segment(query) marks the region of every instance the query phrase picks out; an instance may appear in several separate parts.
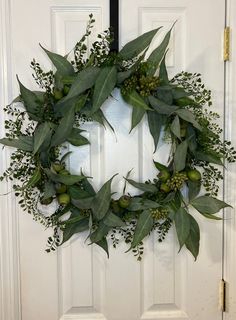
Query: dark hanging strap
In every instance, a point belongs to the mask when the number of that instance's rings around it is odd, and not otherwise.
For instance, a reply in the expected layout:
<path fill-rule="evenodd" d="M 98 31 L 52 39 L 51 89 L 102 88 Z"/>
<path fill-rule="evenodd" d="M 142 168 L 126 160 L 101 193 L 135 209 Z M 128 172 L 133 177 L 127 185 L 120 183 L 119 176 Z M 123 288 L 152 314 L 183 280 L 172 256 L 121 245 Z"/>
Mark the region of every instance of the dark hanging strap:
<path fill-rule="evenodd" d="M 118 52 L 119 50 L 119 0 L 110 0 L 110 26 L 112 30 L 114 38 L 114 41 L 111 46 L 111 50 L 114 51 Z"/>

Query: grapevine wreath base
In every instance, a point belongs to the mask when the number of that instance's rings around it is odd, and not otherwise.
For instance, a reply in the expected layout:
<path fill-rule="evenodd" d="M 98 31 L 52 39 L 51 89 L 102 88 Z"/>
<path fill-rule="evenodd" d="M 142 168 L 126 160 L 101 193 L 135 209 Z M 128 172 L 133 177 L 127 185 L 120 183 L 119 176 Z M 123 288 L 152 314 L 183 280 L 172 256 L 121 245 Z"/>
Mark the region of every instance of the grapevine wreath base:
<path fill-rule="evenodd" d="M 91 33 L 94 20 L 91 14 L 85 34 L 75 46 L 71 53 L 64 57 L 43 48 L 56 70 L 45 72 L 34 59 L 31 63 L 33 76 L 42 91 L 30 91 L 19 80 L 20 96 L 4 109 L 9 116 L 5 123 L 6 137 L 0 140 L 2 144 L 17 149 L 12 154 L 9 168 L 3 173 L 1 179 L 14 180 L 13 188 L 21 207 L 44 225 L 54 229 L 53 236 L 48 239 L 47 250 L 49 252 L 67 241 L 75 234 L 87 231 L 89 242 L 97 244 L 108 253 L 108 239 L 110 237 L 115 248 L 122 237 L 139 261 L 143 253 L 143 239 L 155 231 L 158 235 L 159 241 L 163 241 L 171 226 L 175 226 L 180 247 L 186 246 L 196 259 L 199 252 L 200 231 L 198 224 L 189 211 L 191 206 L 207 219 L 221 219 L 215 215 L 221 209 L 230 205 L 216 198 L 219 188 L 217 182 L 223 178 L 220 167 L 225 161 L 232 162 L 236 161 L 236 154 L 229 141 L 221 141 L 222 130 L 217 123 L 218 114 L 207 109 L 212 105 L 210 91 L 206 89 L 199 75 L 185 72 L 178 73 L 172 80 L 168 77 L 165 61 L 171 30 L 167 33 L 159 46 L 146 58 L 146 52 L 153 38 L 158 32 L 160 28 L 148 32 L 128 43 L 118 53 L 110 51 L 112 37 L 109 29 L 98 35 L 97 41 L 93 43 L 89 51 L 86 44 Z M 124 181 L 138 189 L 141 194 L 135 195 L 125 193 L 118 199 L 112 199 L 111 185 L 113 177 L 96 192 L 91 183 L 91 179 L 83 172 L 79 175 L 72 175 L 66 167 L 65 160 L 69 153 L 63 154 L 63 150 L 68 143 L 79 147 L 90 143 L 83 135 L 81 124 L 87 121 L 95 121 L 103 126 L 107 125 L 113 129 L 104 116 L 101 107 L 115 88 L 119 88 L 123 98 L 132 109 L 131 131 L 135 128 L 145 116 L 154 142 L 154 152 L 160 139 L 160 133 L 164 131 L 164 141 L 172 147 L 167 165 L 153 162 L 158 174 L 152 181 L 137 182 L 130 179 L 131 171 L 127 175 Z M 44 214 L 53 201 L 57 209 L 50 215 Z"/>

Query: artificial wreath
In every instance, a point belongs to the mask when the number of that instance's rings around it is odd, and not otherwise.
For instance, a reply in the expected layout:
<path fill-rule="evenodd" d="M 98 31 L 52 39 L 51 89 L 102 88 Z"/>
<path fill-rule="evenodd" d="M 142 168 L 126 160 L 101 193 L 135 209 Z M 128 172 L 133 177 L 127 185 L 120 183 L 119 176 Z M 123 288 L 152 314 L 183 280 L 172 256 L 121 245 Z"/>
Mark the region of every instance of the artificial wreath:
<path fill-rule="evenodd" d="M 171 30 L 167 33 L 159 46 L 146 58 L 146 52 L 153 38 L 160 28 L 148 32 L 128 43 L 118 52 L 111 51 L 112 36 L 110 30 L 100 33 L 89 51 L 86 44 L 94 23 L 93 15 L 91 15 L 84 35 L 70 54 L 64 57 L 43 48 L 56 70 L 45 72 L 34 59 L 31 63 L 33 76 L 42 91 L 30 91 L 19 80 L 20 96 L 4 109 L 9 116 L 5 123 L 6 137 L 0 140 L 3 145 L 17 148 L 12 154 L 9 168 L 3 173 L 1 180 L 5 179 L 14 180 L 13 188 L 21 207 L 33 215 L 34 219 L 55 230 L 48 240 L 46 251 L 50 251 L 69 240 L 74 235 L 87 230 L 90 243 L 96 243 L 108 253 L 108 237 L 115 248 L 122 237 L 140 261 L 143 253 L 143 239 L 153 231 L 157 231 L 159 242 L 163 241 L 171 226 L 175 226 L 180 247 L 186 246 L 196 259 L 199 252 L 200 231 L 198 224 L 188 210 L 191 206 L 208 219 L 221 219 L 214 214 L 229 205 L 216 198 L 219 189 L 218 182 L 224 176 L 219 168 L 225 161 L 232 162 L 236 161 L 236 154 L 230 142 L 221 140 L 222 129 L 216 122 L 219 117 L 217 113 L 207 110 L 211 105 L 211 91 L 207 90 L 201 80 L 200 75 L 184 72 L 177 74 L 173 79 L 169 79 L 165 63 L 165 58 L 170 37 Z M 130 171 L 124 180 L 141 191 L 136 196 L 125 193 L 118 199 L 112 198 L 113 193 L 111 189 L 112 178 L 104 184 L 97 193 L 94 189 L 88 176 L 83 172 L 79 175 L 73 175 L 67 170 L 65 160 L 69 153 L 63 154 L 63 146 L 69 143 L 78 147 L 90 143 L 82 134 L 81 124 L 87 121 L 95 121 L 102 125 L 109 124 L 102 111 L 101 107 L 115 88 L 120 89 L 123 98 L 132 108 L 131 131 L 135 128 L 146 114 L 155 152 L 160 139 L 160 132 L 165 131 L 163 140 L 172 145 L 168 163 L 164 164 L 153 162 L 157 170 L 157 174 L 153 181 L 137 182 L 130 179 Z M 45 208 L 53 202 L 57 209 L 50 215 L 45 215 Z"/>

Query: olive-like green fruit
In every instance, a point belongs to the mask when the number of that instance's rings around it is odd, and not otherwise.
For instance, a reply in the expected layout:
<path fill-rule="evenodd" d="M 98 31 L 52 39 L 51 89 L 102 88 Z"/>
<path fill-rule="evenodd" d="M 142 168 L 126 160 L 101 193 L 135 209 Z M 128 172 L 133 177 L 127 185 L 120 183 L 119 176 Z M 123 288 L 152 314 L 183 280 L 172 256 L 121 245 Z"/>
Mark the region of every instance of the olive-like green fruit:
<path fill-rule="evenodd" d="M 51 197 L 45 199 L 43 198 L 40 199 L 40 203 L 43 205 L 49 205 L 53 200 L 53 198 Z"/>
<path fill-rule="evenodd" d="M 60 205 L 66 205 L 70 203 L 70 195 L 66 193 L 63 193 L 59 195 L 58 194 L 57 199 Z"/>
<path fill-rule="evenodd" d="M 162 169 L 158 175 L 159 179 L 163 182 L 166 182 L 170 177 L 170 173 L 167 169 L 163 169 L 163 171 Z"/>
<path fill-rule="evenodd" d="M 188 171 L 187 174 L 188 178 L 192 181 L 195 182 L 201 180 L 201 174 L 198 170 L 194 169 L 192 169 Z"/>
<path fill-rule="evenodd" d="M 54 89 L 54 96 L 55 100 L 59 100 L 63 98 L 63 96 L 64 96 L 62 91 L 58 89 Z"/>
<path fill-rule="evenodd" d="M 70 175 L 70 172 L 68 170 L 64 169 L 59 172 L 61 175 Z"/>
<path fill-rule="evenodd" d="M 66 85 L 65 85 L 63 89 L 64 96 L 65 95 L 67 95 L 68 94 L 70 90 L 70 86 Z"/>
<path fill-rule="evenodd" d="M 170 186 L 168 184 L 164 183 L 162 183 L 160 187 L 160 190 L 166 193 L 170 192 L 171 190 Z"/>
<path fill-rule="evenodd" d="M 58 183 L 55 185 L 56 193 L 60 194 L 63 193 L 65 193 L 67 190 L 67 186 L 64 184 Z"/>
<path fill-rule="evenodd" d="M 60 162 L 56 162 L 52 164 L 52 167 L 54 171 L 58 173 L 59 172 L 63 170 L 64 168 L 64 167 Z"/>
<path fill-rule="evenodd" d="M 125 195 L 123 197 L 122 195 L 118 201 L 119 206 L 122 208 L 127 208 L 129 206 L 131 199 L 129 196 Z"/>
<path fill-rule="evenodd" d="M 118 213 L 120 213 L 121 208 L 120 207 L 117 200 L 112 200 L 111 203 L 111 208 L 113 212 L 117 214 Z"/>

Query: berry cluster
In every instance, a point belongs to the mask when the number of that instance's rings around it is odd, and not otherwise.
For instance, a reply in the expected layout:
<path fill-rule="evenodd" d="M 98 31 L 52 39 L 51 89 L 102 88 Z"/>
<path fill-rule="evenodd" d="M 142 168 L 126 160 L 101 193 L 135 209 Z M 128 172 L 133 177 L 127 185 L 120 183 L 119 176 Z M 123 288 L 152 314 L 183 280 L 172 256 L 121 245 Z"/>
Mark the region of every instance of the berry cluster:
<path fill-rule="evenodd" d="M 152 94 L 151 93 L 151 92 L 156 89 L 159 83 L 159 81 L 157 77 L 146 76 L 142 75 L 139 79 L 139 82 L 137 87 L 137 91 L 139 91 L 140 95 L 146 97 Z"/>
<path fill-rule="evenodd" d="M 125 80 L 121 90 L 121 92 L 124 96 L 125 95 L 131 92 L 136 89 L 137 83 L 138 83 L 138 79 L 136 75 L 134 75 L 129 78 Z"/>
<path fill-rule="evenodd" d="M 150 209 L 151 213 L 152 216 L 154 220 L 163 220 L 167 218 L 168 216 L 168 209 L 164 208 L 160 208 L 156 209 Z"/>
<path fill-rule="evenodd" d="M 137 74 L 139 75 L 133 75 L 129 78 L 125 80 L 123 86 L 121 90 L 122 94 L 125 95 L 130 92 L 134 90 L 137 90 L 140 94 L 141 96 L 146 97 L 150 95 L 151 95 L 152 90 L 153 92 L 157 87 L 159 83 L 159 79 L 158 78 L 154 76 L 149 76 L 143 75 Z"/>
<path fill-rule="evenodd" d="M 172 190 L 176 191 L 181 189 L 185 181 L 189 179 L 188 178 L 186 172 L 176 172 L 166 183 L 170 188 Z"/>

